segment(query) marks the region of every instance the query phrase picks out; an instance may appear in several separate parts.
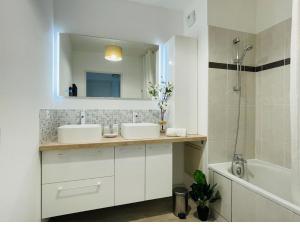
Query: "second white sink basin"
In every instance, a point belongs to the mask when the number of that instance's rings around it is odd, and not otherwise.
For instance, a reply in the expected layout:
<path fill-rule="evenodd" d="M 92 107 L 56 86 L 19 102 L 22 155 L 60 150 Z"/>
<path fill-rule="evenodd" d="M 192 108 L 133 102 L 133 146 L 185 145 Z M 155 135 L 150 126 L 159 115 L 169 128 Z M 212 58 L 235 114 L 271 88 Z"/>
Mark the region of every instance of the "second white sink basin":
<path fill-rule="evenodd" d="M 81 125 L 68 125 L 62 126 L 58 128 L 58 142 L 61 143 L 69 144 L 76 143 L 91 143 L 100 141 L 102 137 L 102 129 L 101 125 L 93 124 L 85 124 Z"/>
<path fill-rule="evenodd" d="M 160 136 L 160 128 L 158 124 L 150 123 L 123 123 L 121 126 L 121 135 L 126 139 L 150 139 L 159 138 Z"/>

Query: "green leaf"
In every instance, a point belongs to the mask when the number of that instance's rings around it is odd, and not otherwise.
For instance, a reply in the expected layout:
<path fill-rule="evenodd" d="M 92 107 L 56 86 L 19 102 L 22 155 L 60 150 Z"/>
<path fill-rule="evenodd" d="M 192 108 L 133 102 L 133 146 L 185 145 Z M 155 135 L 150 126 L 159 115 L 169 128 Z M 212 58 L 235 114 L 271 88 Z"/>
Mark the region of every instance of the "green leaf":
<path fill-rule="evenodd" d="M 212 203 L 220 199 L 221 199 L 221 197 L 219 191 L 217 191 L 210 200 L 210 203 Z"/>
<path fill-rule="evenodd" d="M 200 170 L 196 170 L 193 175 L 194 177 L 195 182 L 198 184 L 207 184 L 205 174 Z"/>

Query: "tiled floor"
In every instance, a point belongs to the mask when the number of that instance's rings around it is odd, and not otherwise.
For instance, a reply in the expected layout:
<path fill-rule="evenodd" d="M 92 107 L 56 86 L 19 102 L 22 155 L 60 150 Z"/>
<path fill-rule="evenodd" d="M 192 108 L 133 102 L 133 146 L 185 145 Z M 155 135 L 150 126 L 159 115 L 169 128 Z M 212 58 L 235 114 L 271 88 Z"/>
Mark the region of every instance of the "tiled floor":
<path fill-rule="evenodd" d="M 172 211 L 172 198 L 165 198 L 167 199 L 162 199 L 144 202 L 126 205 L 120 206 L 97 210 L 74 214 L 67 215 L 53 218 L 49 219 L 49 221 L 70 222 L 179 222 L 183 221 L 188 222 L 195 222 L 199 221 L 196 211 L 196 205 L 190 200 L 189 202 L 190 210 L 186 220 L 181 220 L 174 215 Z M 222 221 L 221 217 L 216 219 L 210 219 L 210 221 Z"/>

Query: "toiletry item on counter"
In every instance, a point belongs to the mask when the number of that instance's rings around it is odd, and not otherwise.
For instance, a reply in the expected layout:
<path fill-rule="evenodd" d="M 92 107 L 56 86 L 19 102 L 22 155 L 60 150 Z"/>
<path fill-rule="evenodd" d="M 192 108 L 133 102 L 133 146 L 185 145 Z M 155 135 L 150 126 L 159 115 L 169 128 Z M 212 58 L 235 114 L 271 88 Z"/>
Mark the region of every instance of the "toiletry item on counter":
<path fill-rule="evenodd" d="M 70 86 L 69 89 L 69 96 L 73 96 L 72 86 Z"/>
<path fill-rule="evenodd" d="M 106 138 L 114 138 L 118 137 L 118 134 L 110 133 L 112 134 L 104 134 L 103 137 Z"/>
<path fill-rule="evenodd" d="M 166 135 L 166 136 L 175 137 L 185 137 L 187 136 L 187 132 L 185 128 L 167 128 Z"/>
<path fill-rule="evenodd" d="M 119 135 L 118 130 L 118 124 L 114 124 L 112 127 L 112 131 L 110 126 L 104 126 L 103 133 L 103 137 L 106 138 L 114 138 L 118 136 Z"/>
<path fill-rule="evenodd" d="M 77 84 L 72 84 L 72 96 L 77 96 L 77 93 L 78 89 L 76 85 Z"/>

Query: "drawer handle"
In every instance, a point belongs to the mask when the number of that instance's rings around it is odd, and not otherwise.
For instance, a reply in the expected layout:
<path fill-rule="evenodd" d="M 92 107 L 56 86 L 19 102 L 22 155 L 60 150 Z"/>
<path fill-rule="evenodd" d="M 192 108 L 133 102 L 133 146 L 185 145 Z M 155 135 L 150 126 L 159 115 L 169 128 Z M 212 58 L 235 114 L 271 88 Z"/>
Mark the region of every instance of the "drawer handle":
<path fill-rule="evenodd" d="M 101 182 L 97 182 L 95 185 L 91 185 L 76 187 L 65 188 L 61 186 L 56 189 L 60 192 L 61 191 L 63 191 L 74 190 L 86 188 L 93 187 L 99 187 L 101 186 Z"/>

